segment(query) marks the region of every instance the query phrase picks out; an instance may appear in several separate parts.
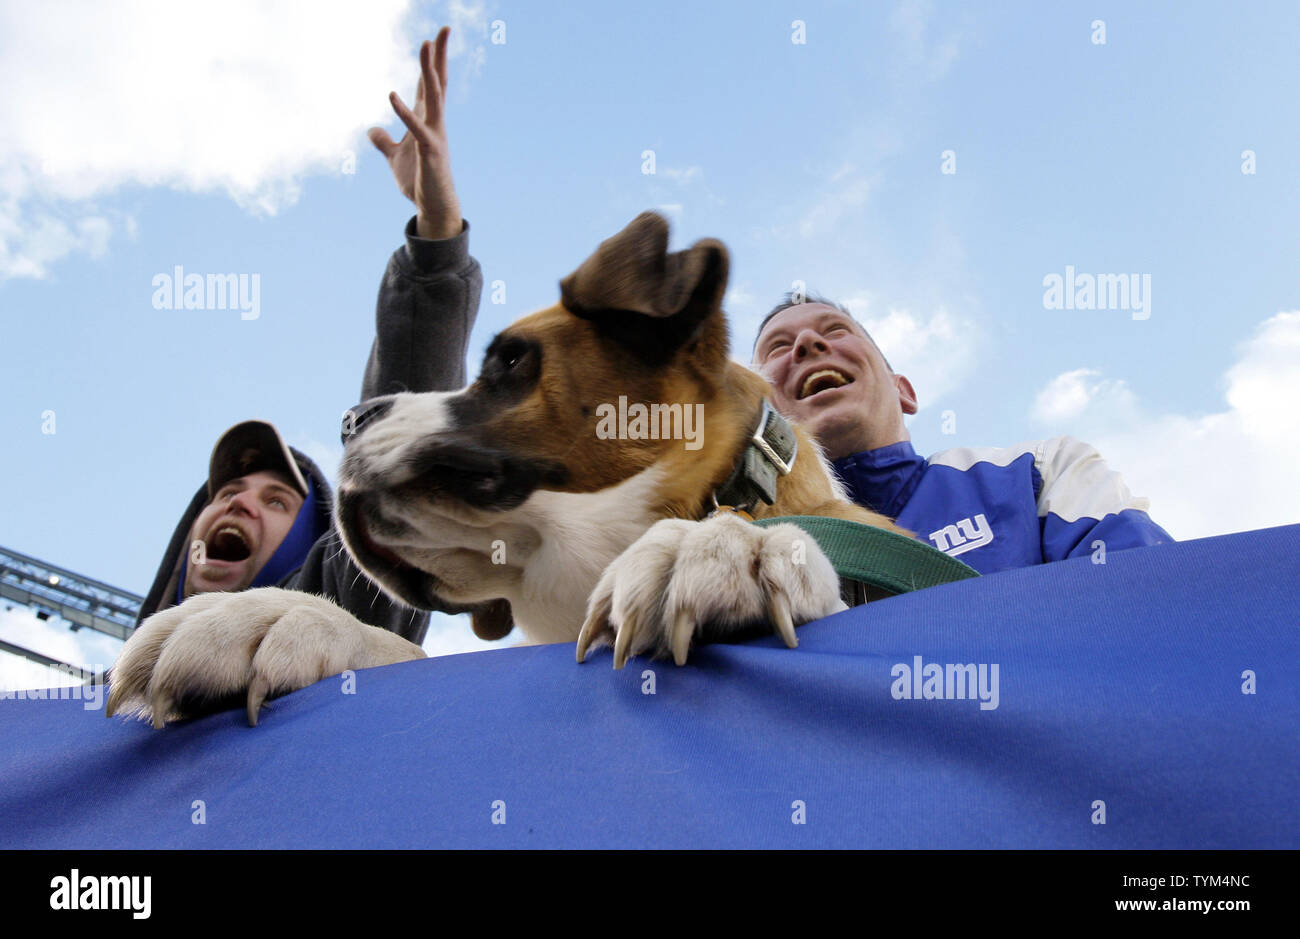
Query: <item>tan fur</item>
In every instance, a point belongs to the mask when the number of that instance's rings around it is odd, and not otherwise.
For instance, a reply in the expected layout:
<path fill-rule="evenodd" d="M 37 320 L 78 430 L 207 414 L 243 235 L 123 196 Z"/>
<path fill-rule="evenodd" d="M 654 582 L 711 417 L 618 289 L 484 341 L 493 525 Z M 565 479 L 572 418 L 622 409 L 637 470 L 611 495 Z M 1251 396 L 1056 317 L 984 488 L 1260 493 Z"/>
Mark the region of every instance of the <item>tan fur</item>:
<path fill-rule="evenodd" d="M 543 345 L 544 374 L 530 397 L 482 427 L 482 436 L 532 458 L 563 460 L 573 475 L 561 491 L 592 492 L 611 486 L 654 464 L 665 469 L 657 509 L 664 517 L 702 518 L 711 508 L 710 494 L 729 477 L 742 444 L 754 428 L 762 400 L 770 397 L 767 383 L 759 375 L 728 358 L 725 319 L 718 317 L 708 324 L 702 336 L 679 353 L 668 367 L 654 371 L 587 321 L 574 316 L 559 304 L 519 320 L 505 332 L 536 341 Z M 685 449 L 680 440 L 599 440 L 593 404 L 615 401 L 621 394 L 633 402 L 703 403 L 705 448 L 695 451 Z M 836 498 L 832 486 L 816 456 L 816 443 L 798 426 L 799 455 L 791 475 L 779 479 L 777 503 L 757 507 L 755 518 L 789 515 L 828 515 L 907 534 L 886 517 Z"/>

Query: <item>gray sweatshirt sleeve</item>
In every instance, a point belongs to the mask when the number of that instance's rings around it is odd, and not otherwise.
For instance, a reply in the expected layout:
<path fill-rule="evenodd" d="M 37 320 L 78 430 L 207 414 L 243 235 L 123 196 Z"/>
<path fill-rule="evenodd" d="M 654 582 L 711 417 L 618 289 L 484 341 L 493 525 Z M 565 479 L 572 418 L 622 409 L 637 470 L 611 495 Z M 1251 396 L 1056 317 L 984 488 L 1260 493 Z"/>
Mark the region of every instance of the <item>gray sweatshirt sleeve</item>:
<path fill-rule="evenodd" d="M 465 384 L 466 347 L 477 313 L 482 286 L 482 273 L 476 260 L 469 255 L 469 224 L 463 221 L 462 233 L 450 239 L 432 240 L 416 236 L 416 218 L 412 217 L 405 228 L 406 244 L 393 253 L 381 282 L 376 311 L 376 334 L 362 384 L 362 400 L 403 391 L 420 392 L 457 390 Z"/>
<path fill-rule="evenodd" d="M 469 224 L 464 221 L 459 236 L 441 241 L 417 237 L 414 216 L 405 228 L 406 243 L 391 256 L 380 286 L 376 312 L 376 333 L 363 379 L 360 400 L 403 391 L 419 392 L 456 390 L 464 385 L 466 348 L 478 308 L 482 284 L 481 268 L 468 252 Z M 366 623 L 390 630 L 417 644 L 422 643 L 429 621 L 429 613 L 409 608 L 385 595 L 355 564 L 343 548 L 337 531 L 333 529 L 317 541 L 305 562 L 282 586 L 326 596 Z M 468 608 L 448 604 L 446 612 L 459 612 Z"/>

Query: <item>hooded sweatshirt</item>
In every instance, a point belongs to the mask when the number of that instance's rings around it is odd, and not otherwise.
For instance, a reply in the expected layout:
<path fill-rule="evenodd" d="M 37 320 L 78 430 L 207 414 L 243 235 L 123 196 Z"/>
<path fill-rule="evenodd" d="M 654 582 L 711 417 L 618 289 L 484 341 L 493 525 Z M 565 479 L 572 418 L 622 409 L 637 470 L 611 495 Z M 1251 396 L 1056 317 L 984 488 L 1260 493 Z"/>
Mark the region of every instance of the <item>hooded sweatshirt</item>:
<path fill-rule="evenodd" d="M 468 252 L 468 222 L 457 237 L 435 241 L 417 237 L 414 216 L 406 225 L 406 244 L 392 255 L 381 283 L 376 311 L 376 335 L 365 370 L 359 401 L 402 391 L 420 392 L 456 390 L 464 385 L 466 345 L 476 316 L 482 285 L 481 269 Z M 275 586 L 326 596 L 364 622 L 392 631 L 417 644 L 422 643 L 430 617 L 388 597 L 358 568 L 344 549 L 331 520 L 333 501 L 331 487 L 315 463 L 299 451 L 290 450 L 313 491 L 285 542 L 308 524 L 316 537 L 301 564 L 285 564 L 279 553 L 267 563 L 289 568 Z M 208 503 L 207 480 L 202 482 L 179 520 L 137 618 L 137 625 L 150 615 L 175 605 L 189 550 L 189 533 L 197 516 Z M 337 401 L 332 413 L 341 413 L 357 401 Z M 444 612 L 463 612 L 473 608 L 447 604 Z"/>

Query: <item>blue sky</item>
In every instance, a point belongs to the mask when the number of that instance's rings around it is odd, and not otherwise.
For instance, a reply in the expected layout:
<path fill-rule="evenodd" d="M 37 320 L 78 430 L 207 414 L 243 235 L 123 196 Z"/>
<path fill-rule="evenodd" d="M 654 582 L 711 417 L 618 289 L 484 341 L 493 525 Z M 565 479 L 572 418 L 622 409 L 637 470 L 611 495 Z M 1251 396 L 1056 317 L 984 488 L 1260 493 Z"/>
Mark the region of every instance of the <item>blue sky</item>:
<path fill-rule="evenodd" d="M 418 43 L 445 21 L 455 25 L 448 120 L 456 182 L 486 282 L 505 281 L 507 303 L 484 300 L 469 352 L 471 374 L 494 331 L 557 298 L 557 281 L 642 209 L 659 207 L 673 221 L 675 246 L 718 236 L 732 249 L 733 352 L 746 359 L 759 317 L 796 280 L 850 305 L 922 398 L 910 430 L 919 451 L 998 445 L 1069 433 L 1096 444 L 1176 538 L 1300 522 L 1294 475 L 1300 456 L 1300 289 L 1295 262 L 1300 156 L 1296 4 L 942 3 L 393 3 L 338 6 L 304 23 L 287 8 L 237 4 L 167 8 L 0 5 L 0 316 L 4 328 L 0 543 L 143 594 L 220 431 L 245 417 L 267 417 L 332 473 L 339 414 L 355 401 L 372 331 L 378 280 L 412 210 L 363 132 L 377 122 L 398 133 L 385 96 L 392 87 L 412 101 Z M 259 274 L 261 312 L 154 310 L 152 278 L 180 264 L 187 272 Z M 1075 271 L 1150 275 L 1149 319 L 1121 310 L 1046 310 L 1043 279 Z M 469 648 L 461 621 L 439 622 L 430 649 Z M 655 174 L 643 173 L 643 151 L 655 151 Z M 504 43 L 491 42 L 494 21 L 505 23 Z M 41 432 L 52 409 L 57 432 Z"/>

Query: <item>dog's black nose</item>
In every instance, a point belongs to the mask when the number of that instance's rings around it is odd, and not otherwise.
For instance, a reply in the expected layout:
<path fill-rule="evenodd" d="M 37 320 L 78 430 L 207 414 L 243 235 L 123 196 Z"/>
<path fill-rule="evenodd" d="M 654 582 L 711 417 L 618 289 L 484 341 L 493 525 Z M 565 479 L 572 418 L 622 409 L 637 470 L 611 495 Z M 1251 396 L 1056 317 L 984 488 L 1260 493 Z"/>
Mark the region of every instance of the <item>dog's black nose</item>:
<path fill-rule="evenodd" d="M 393 399 L 389 397 L 373 399 L 363 402 L 347 410 L 343 415 L 341 433 L 342 442 L 346 446 L 352 438 L 357 435 L 365 424 L 373 422 L 383 417 L 391 408 Z"/>

